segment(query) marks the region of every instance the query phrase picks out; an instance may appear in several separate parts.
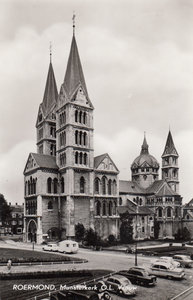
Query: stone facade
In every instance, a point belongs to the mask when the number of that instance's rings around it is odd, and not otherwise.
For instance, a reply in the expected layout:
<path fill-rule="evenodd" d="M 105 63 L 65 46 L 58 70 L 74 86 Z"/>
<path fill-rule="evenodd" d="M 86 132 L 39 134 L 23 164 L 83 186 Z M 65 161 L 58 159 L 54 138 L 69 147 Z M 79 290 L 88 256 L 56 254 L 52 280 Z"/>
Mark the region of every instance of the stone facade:
<path fill-rule="evenodd" d="M 111 233 L 118 237 L 118 224 L 117 205 L 119 184 L 118 175 L 119 171 L 107 153 L 94 158 L 93 139 L 93 114 L 94 108 L 89 97 L 84 77 L 76 43 L 75 36 L 73 35 L 70 53 L 69 57 L 64 81 L 61 86 L 59 94 L 58 94 L 51 60 L 49 68 L 43 101 L 40 105 L 36 124 L 37 136 L 37 153 L 30 153 L 24 172 L 25 180 L 25 215 L 24 238 L 27 241 L 32 241 L 40 243 L 44 240 L 64 239 L 68 237 L 74 237 L 75 233 L 75 225 L 81 223 L 87 228 L 95 228 L 103 238 L 107 238 Z M 101 211 L 96 211 L 97 203 L 101 204 Z"/>

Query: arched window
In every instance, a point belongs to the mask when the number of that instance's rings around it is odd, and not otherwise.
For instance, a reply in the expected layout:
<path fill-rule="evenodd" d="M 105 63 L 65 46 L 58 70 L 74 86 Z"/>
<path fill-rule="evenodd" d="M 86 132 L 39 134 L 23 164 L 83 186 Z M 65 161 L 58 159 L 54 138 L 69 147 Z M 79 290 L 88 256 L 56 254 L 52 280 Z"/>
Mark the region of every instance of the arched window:
<path fill-rule="evenodd" d="M 79 114 L 79 122 L 82 123 L 82 111 L 80 111 Z"/>
<path fill-rule="evenodd" d="M 78 157 L 79 155 L 77 151 L 75 153 L 75 164 L 78 164 Z"/>
<path fill-rule="evenodd" d="M 86 112 L 84 112 L 83 117 L 83 123 L 86 124 L 87 122 L 87 116 Z"/>
<path fill-rule="evenodd" d="M 106 179 L 103 175 L 102 180 L 102 194 L 106 194 Z"/>
<path fill-rule="evenodd" d="M 113 215 L 116 215 L 117 213 L 117 205 L 116 201 L 114 201 L 113 206 Z"/>
<path fill-rule="evenodd" d="M 116 180 L 113 180 L 113 194 L 114 196 L 117 192 L 117 185 Z"/>
<path fill-rule="evenodd" d="M 112 182 L 111 178 L 108 182 L 108 194 L 111 195 L 112 193 Z"/>
<path fill-rule="evenodd" d="M 28 179 L 28 194 L 29 196 L 31 192 L 30 189 L 30 181 Z"/>
<path fill-rule="evenodd" d="M 112 202 L 110 200 L 109 205 L 109 216 L 112 216 Z"/>
<path fill-rule="evenodd" d="M 101 212 L 101 205 L 100 201 L 97 201 L 96 204 L 96 215 L 99 216 L 100 216 Z"/>
<path fill-rule="evenodd" d="M 83 176 L 80 178 L 80 193 L 85 193 L 85 180 Z"/>
<path fill-rule="evenodd" d="M 103 202 L 102 209 L 102 215 L 105 216 L 106 216 L 106 204 L 107 203 Z"/>
<path fill-rule="evenodd" d="M 66 121 L 66 112 L 64 112 L 63 115 L 63 122 L 65 125 Z"/>
<path fill-rule="evenodd" d="M 48 178 L 47 183 L 47 192 L 50 193 L 52 192 L 52 179 L 50 178 Z"/>
<path fill-rule="evenodd" d="M 84 153 L 84 165 L 87 165 L 87 155 L 88 154 Z"/>
<path fill-rule="evenodd" d="M 78 144 L 78 131 L 76 129 L 75 134 L 75 144 Z"/>
<path fill-rule="evenodd" d="M 171 207 L 168 207 L 167 210 L 167 217 L 170 218 L 171 218 L 172 214 L 172 210 Z"/>
<path fill-rule="evenodd" d="M 37 180 L 33 179 L 33 184 L 32 182 L 33 186 L 33 194 L 36 194 L 36 181 Z"/>
<path fill-rule="evenodd" d="M 141 207 L 142 203 L 142 198 L 140 198 L 139 200 L 139 204 Z"/>
<path fill-rule="evenodd" d="M 83 154 L 84 153 L 80 152 L 79 157 L 79 163 L 82 164 L 83 162 Z"/>
<path fill-rule="evenodd" d="M 54 183 L 54 193 L 56 194 L 58 191 L 58 182 L 57 178 L 54 178 L 53 185 Z"/>
<path fill-rule="evenodd" d="M 162 209 L 160 207 L 158 210 L 158 217 L 161 218 L 162 216 Z"/>
<path fill-rule="evenodd" d="M 55 144 L 51 144 L 50 147 L 50 155 L 55 156 L 56 154 L 56 145 Z"/>
<path fill-rule="evenodd" d="M 81 130 L 79 133 L 79 144 L 82 145 L 82 140 L 83 134 Z"/>
<path fill-rule="evenodd" d="M 86 132 L 84 132 L 83 137 L 83 143 L 86 147 L 87 143 L 87 136 Z"/>
<path fill-rule="evenodd" d="M 27 189 L 27 180 L 25 183 L 25 195 L 26 197 L 28 192 Z"/>
<path fill-rule="evenodd" d="M 48 204 L 48 208 L 49 210 L 53 209 L 53 205 L 52 201 L 49 201 Z"/>
<path fill-rule="evenodd" d="M 100 186 L 100 182 L 99 178 L 95 178 L 94 186 L 95 190 L 95 193 L 98 194 L 99 194 Z"/>
<path fill-rule="evenodd" d="M 75 122 L 78 122 L 78 111 L 76 109 L 75 114 Z"/>
<path fill-rule="evenodd" d="M 65 188 L 64 179 L 62 176 L 61 181 L 61 193 L 64 193 L 65 192 Z"/>

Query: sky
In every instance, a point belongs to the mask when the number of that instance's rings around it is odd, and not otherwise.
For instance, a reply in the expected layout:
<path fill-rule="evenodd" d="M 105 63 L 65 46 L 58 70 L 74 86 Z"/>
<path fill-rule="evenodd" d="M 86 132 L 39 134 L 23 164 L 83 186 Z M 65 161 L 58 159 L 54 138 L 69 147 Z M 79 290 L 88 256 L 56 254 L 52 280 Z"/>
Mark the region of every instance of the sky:
<path fill-rule="evenodd" d="M 36 152 L 36 131 L 35 126 L 39 104 L 42 102 L 49 63 L 49 45 L 52 41 L 52 61 L 58 88 L 58 90 L 63 82 L 72 38 L 72 16 L 74 10 L 76 15 L 76 38 L 90 98 L 95 108 L 94 117 L 94 140 L 95 156 L 108 152 L 120 171 L 119 179 L 130 180 L 131 176 L 130 167 L 133 161 L 140 153 L 145 130 L 150 154 L 157 158 L 161 167 L 161 159 L 170 127 L 179 158 L 179 167 L 180 193 L 183 198 L 183 204 L 193 198 L 193 154 L 192 150 L 193 142 L 193 6 L 192 0 L 97 0 L 54 0 L 0 0 L 0 164 L 0 193 L 4 194 L 7 201 L 13 203 L 22 203 L 24 199 L 24 183 L 23 172 L 29 152 Z"/>

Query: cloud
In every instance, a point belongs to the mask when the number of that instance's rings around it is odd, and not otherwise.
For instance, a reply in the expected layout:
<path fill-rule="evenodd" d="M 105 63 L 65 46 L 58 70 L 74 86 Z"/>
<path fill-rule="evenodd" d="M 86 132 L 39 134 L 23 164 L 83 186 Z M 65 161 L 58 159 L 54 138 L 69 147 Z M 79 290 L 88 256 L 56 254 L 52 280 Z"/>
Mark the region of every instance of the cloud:
<path fill-rule="evenodd" d="M 4 154 L 0 158 L 0 166 L 1 174 L 0 181 L 0 189 L 2 194 L 4 194 L 5 198 L 12 203 L 16 202 L 21 203 L 24 201 L 24 180 L 23 173 L 28 156 L 29 152 L 35 152 L 36 148 L 32 140 L 27 140 L 17 144 Z"/>
<path fill-rule="evenodd" d="M 10 202 L 16 198 L 15 187 L 17 187 L 17 202 L 23 197 L 23 181 L 18 182 L 21 177 L 28 153 L 35 149 L 36 137 L 35 125 L 39 104 L 42 102 L 49 62 L 49 42 L 52 41 L 53 47 L 52 59 L 57 83 L 59 89 L 64 77 L 69 52 L 72 33 L 71 15 L 75 7 L 77 12 L 76 29 L 76 37 L 90 98 L 94 105 L 95 151 L 96 155 L 102 153 L 109 152 L 124 178 L 130 178 L 130 166 L 134 158 L 139 154 L 144 131 L 146 131 L 151 154 L 155 156 L 159 161 L 164 147 L 170 124 L 176 146 L 180 153 L 180 170 L 181 192 L 187 200 L 192 197 L 191 178 L 192 174 L 191 168 L 193 161 L 188 145 L 192 145 L 193 111 L 193 88 L 192 84 L 193 72 L 192 64 L 193 54 L 193 44 L 192 35 L 193 21 L 192 17 L 193 5 L 188 1 L 180 2 L 164 0 L 160 1 L 149 0 L 145 1 L 141 0 L 100 1 L 96 3 L 89 1 L 59 1 L 48 1 L 41 1 L 16 1 L 1 1 L 0 6 L 0 73 L 0 106 L 1 110 L 0 127 L 0 165 L 2 169 L 0 180 L 2 191 Z M 14 165 L 15 152 L 19 158 L 12 177 L 11 171 Z"/>

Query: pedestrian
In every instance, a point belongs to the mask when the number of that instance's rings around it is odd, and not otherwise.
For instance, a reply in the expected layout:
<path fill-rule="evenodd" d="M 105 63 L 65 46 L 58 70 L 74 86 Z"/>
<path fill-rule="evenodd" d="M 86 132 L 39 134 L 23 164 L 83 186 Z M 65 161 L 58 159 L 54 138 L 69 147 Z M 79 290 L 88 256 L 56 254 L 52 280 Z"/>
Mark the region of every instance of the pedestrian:
<path fill-rule="evenodd" d="M 10 258 L 7 263 L 7 267 L 9 271 L 11 270 L 12 262 Z"/>

